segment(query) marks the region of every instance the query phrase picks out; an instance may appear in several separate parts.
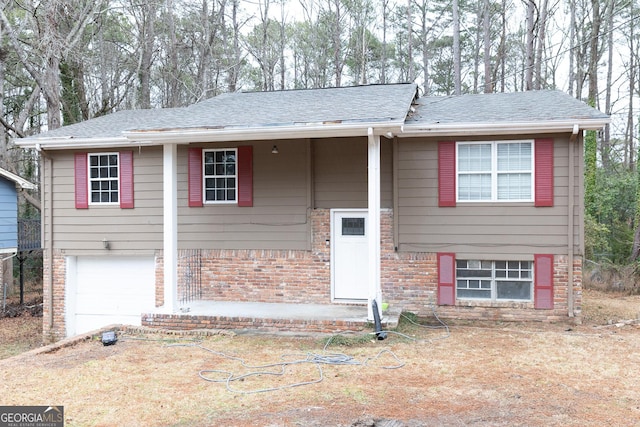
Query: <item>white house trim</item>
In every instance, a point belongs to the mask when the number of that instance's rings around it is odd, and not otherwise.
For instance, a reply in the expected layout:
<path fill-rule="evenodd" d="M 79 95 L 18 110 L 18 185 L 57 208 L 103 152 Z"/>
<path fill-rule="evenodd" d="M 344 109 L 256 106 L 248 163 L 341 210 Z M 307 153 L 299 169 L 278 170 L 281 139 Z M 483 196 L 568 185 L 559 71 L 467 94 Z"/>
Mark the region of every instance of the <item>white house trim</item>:
<path fill-rule="evenodd" d="M 33 190 L 38 188 L 36 185 L 17 175 L 2 168 L 0 168 L 0 176 L 12 181 L 23 189 L 29 189 Z"/>
<path fill-rule="evenodd" d="M 379 314 L 381 314 L 381 280 L 380 276 L 381 272 L 380 259 L 381 252 L 380 243 L 381 228 L 380 221 L 380 208 L 381 204 L 380 189 L 380 136 L 374 133 L 373 128 L 369 128 L 368 135 L 368 225 L 367 223 L 369 266 L 368 276 L 369 284 L 368 309 L 368 316 L 369 320 L 373 320 L 372 302 L 375 299 L 377 303 Z"/>
<path fill-rule="evenodd" d="M 163 268 L 164 286 L 164 312 L 173 313 L 177 310 L 177 264 L 178 254 L 177 243 L 178 239 L 177 224 L 177 145 L 168 143 L 163 145 L 163 247 L 163 260 L 164 264 Z"/>

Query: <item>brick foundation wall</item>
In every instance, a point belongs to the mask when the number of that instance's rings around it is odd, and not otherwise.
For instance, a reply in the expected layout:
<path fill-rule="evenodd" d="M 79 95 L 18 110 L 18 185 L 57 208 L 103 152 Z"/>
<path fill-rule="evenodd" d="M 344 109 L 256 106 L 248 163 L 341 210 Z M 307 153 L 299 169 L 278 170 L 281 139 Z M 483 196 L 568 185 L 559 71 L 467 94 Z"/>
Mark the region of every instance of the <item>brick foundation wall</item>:
<path fill-rule="evenodd" d="M 202 250 L 180 251 L 178 266 L 178 281 L 183 280 L 188 270 L 184 260 L 197 254 L 200 264 L 201 296 L 197 299 L 224 301 L 240 301 L 331 304 L 331 280 L 330 247 L 327 243 L 330 239 L 330 209 L 316 209 L 311 212 L 310 218 L 313 235 L 311 250 Z M 437 296 L 437 259 L 435 253 L 395 252 L 393 242 L 393 213 L 385 209 L 381 215 L 381 285 L 383 298 L 393 309 L 410 311 L 422 316 L 431 316 Z M 557 321 L 571 320 L 567 311 L 568 271 L 567 256 L 554 256 L 554 308 L 550 310 L 535 310 L 532 303 L 459 302 L 454 306 L 437 306 L 437 314 L 442 317 L 472 320 Z M 44 252 L 44 294 L 43 329 L 45 342 L 57 341 L 65 336 L 65 324 L 64 320 L 66 267 L 64 254 L 60 251 L 53 251 L 53 272 L 49 271 L 49 252 Z M 577 323 L 581 314 L 582 298 L 582 258 L 575 257 L 573 265 L 574 316 Z M 163 264 L 162 251 L 156 251 L 156 306 L 162 306 L 164 297 L 163 286 Z M 164 315 L 153 315 L 147 324 L 165 328 L 174 320 Z M 189 329 L 206 328 L 206 319 L 195 319 Z M 54 303 L 53 324 L 50 325 L 51 314 L 48 307 L 52 298 Z M 49 291 L 49 277 L 53 273 L 53 295 Z M 276 324 L 264 328 L 274 330 L 281 327 L 282 320 Z"/>
<path fill-rule="evenodd" d="M 51 255 L 49 250 L 43 250 L 43 343 L 49 343 L 54 342 L 64 338 L 66 336 L 65 323 L 65 291 L 66 269 L 66 261 L 64 256 L 61 251 L 54 251 L 51 265 L 50 263 Z M 52 294 L 50 287 L 51 274 L 53 274 L 53 281 Z M 53 312 L 51 314 L 50 305 L 53 298 Z M 53 271 L 49 268 L 53 265 Z"/>
<path fill-rule="evenodd" d="M 282 303 L 331 303 L 331 282 L 330 247 L 327 243 L 330 239 L 330 209 L 316 209 L 311 212 L 312 237 L 312 251 L 244 250 L 215 250 L 199 251 L 202 261 L 202 299 L 224 301 L 254 301 Z M 405 252 L 395 252 L 393 240 L 393 213 L 386 209 L 381 215 L 381 284 L 383 300 L 395 308 L 426 316 L 432 315 L 437 296 L 437 258 L 435 253 Z M 554 310 L 535 310 L 532 302 L 525 303 L 461 301 L 450 307 L 442 306 L 436 307 L 438 315 L 463 319 L 555 321 L 568 319 L 567 289 L 568 273 L 567 256 L 555 256 L 554 261 Z M 574 262 L 574 316 L 579 317 L 581 309 L 582 260 L 577 256 Z M 186 267 L 179 262 L 179 280 Z M 180 259 L 187 259 L 186 251 L 181 251 Z M 162 286 L 161 282 L 157 289 L 161 301 Z"/>
<path fill-rule="evenodd" d="M 429 295 L 417 304 L 407 304 L 399 301 L 403 309 L 424 315 L 431 315 L 435 309 L 439 317 L 466 320 L 489 320 L 554 322 L 571 321 L 579 324 L 582 311 L 582 261 L 581 257 L 575 257 L 573 264 L 573 316 L 569 316 L 568 291 L 569 276 L 567 263 L 568 257 L 560 255 L 554 256 L 554 287 L 553 310 L 535 310 L 533 302 L 509 302 L 457 301 L 455 306 L 434 306 L 437 295 L 437 263 L 435 254 L 432 254 L 425 266 L 430 269 L 426 284 L 430 291 Z"/>

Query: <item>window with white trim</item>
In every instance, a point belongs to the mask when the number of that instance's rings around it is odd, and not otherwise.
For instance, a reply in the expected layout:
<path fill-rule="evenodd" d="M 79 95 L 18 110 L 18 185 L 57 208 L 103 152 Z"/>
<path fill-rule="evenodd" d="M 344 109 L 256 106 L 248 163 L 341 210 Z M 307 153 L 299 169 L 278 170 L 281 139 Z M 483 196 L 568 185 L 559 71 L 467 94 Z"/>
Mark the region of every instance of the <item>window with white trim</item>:
<path fill-rule="evenodd" d="M 496 301 L 532 301 L 533 289 L 533 261 L 502 261 L 456 260 L 456 295 L 458 299 L 477 299 Z"/>
<path fill-rule="evenodd" d="M 212 150 L 203 150 L 203 165 L 204 197 L 205 203 L 236 203 L 238 198 L 237 193 L 238 187 L 237 182 L 237 149 L 214 149 Z"/>
<path fill-rule="evenodd" d="M 457 201 L 534 201 L 533 175 L 534 167 L 534 143 L 531 139 L 522 141 L 464 142 L 457 142 Z"/>
<path fill-rule="evenodd" d="M 88 156 L 90 204 L 114 204 L 119 203 L 119 153 L 90 153 Z"/>

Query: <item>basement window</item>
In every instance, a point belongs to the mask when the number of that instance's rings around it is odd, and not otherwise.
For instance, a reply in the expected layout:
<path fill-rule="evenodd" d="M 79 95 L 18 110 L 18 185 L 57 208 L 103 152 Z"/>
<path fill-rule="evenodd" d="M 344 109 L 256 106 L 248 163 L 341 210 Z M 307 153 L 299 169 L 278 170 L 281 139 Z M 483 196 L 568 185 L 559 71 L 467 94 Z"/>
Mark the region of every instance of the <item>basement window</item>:
<path fill-rule="evenodd" d="M 456 260 L 456 294 L 458 299 L 466 299 L 500 301 L 532 301 L 533 289 L 533 261 L 502 261 Z"/>

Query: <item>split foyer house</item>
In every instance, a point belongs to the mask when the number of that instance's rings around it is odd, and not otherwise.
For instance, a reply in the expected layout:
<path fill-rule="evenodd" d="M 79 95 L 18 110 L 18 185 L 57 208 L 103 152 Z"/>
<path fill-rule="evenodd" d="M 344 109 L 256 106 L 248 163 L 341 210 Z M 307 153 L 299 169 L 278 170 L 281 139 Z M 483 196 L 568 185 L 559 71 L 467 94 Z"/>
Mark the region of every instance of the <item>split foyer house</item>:
<path fill-rule="evenodd" d="M 184 108 L 122 111 L 16 141 L 19 146 L 38 150 L 43 157 L 42 181 L 43 229 L 45 256 L 44 331 L 51 340 L 114 323 L 175 327 L 221 327 L 213 304 L 209 312 L 186 311 L 213 302 L 288 303 L 318 310 L 322 305 L 362 306 L 363 319 L 372 318 L 372 301 L 388 303 L 392 308 L 428 315 L 435 306 L 439 316 L 456 318 L 555 321 L 580 316 L 583 240 L 583 130 L 600 130 L 610 118 L 559 90 L 420 98 L 414 83 L 286 91 L 224 94 Z"/>

